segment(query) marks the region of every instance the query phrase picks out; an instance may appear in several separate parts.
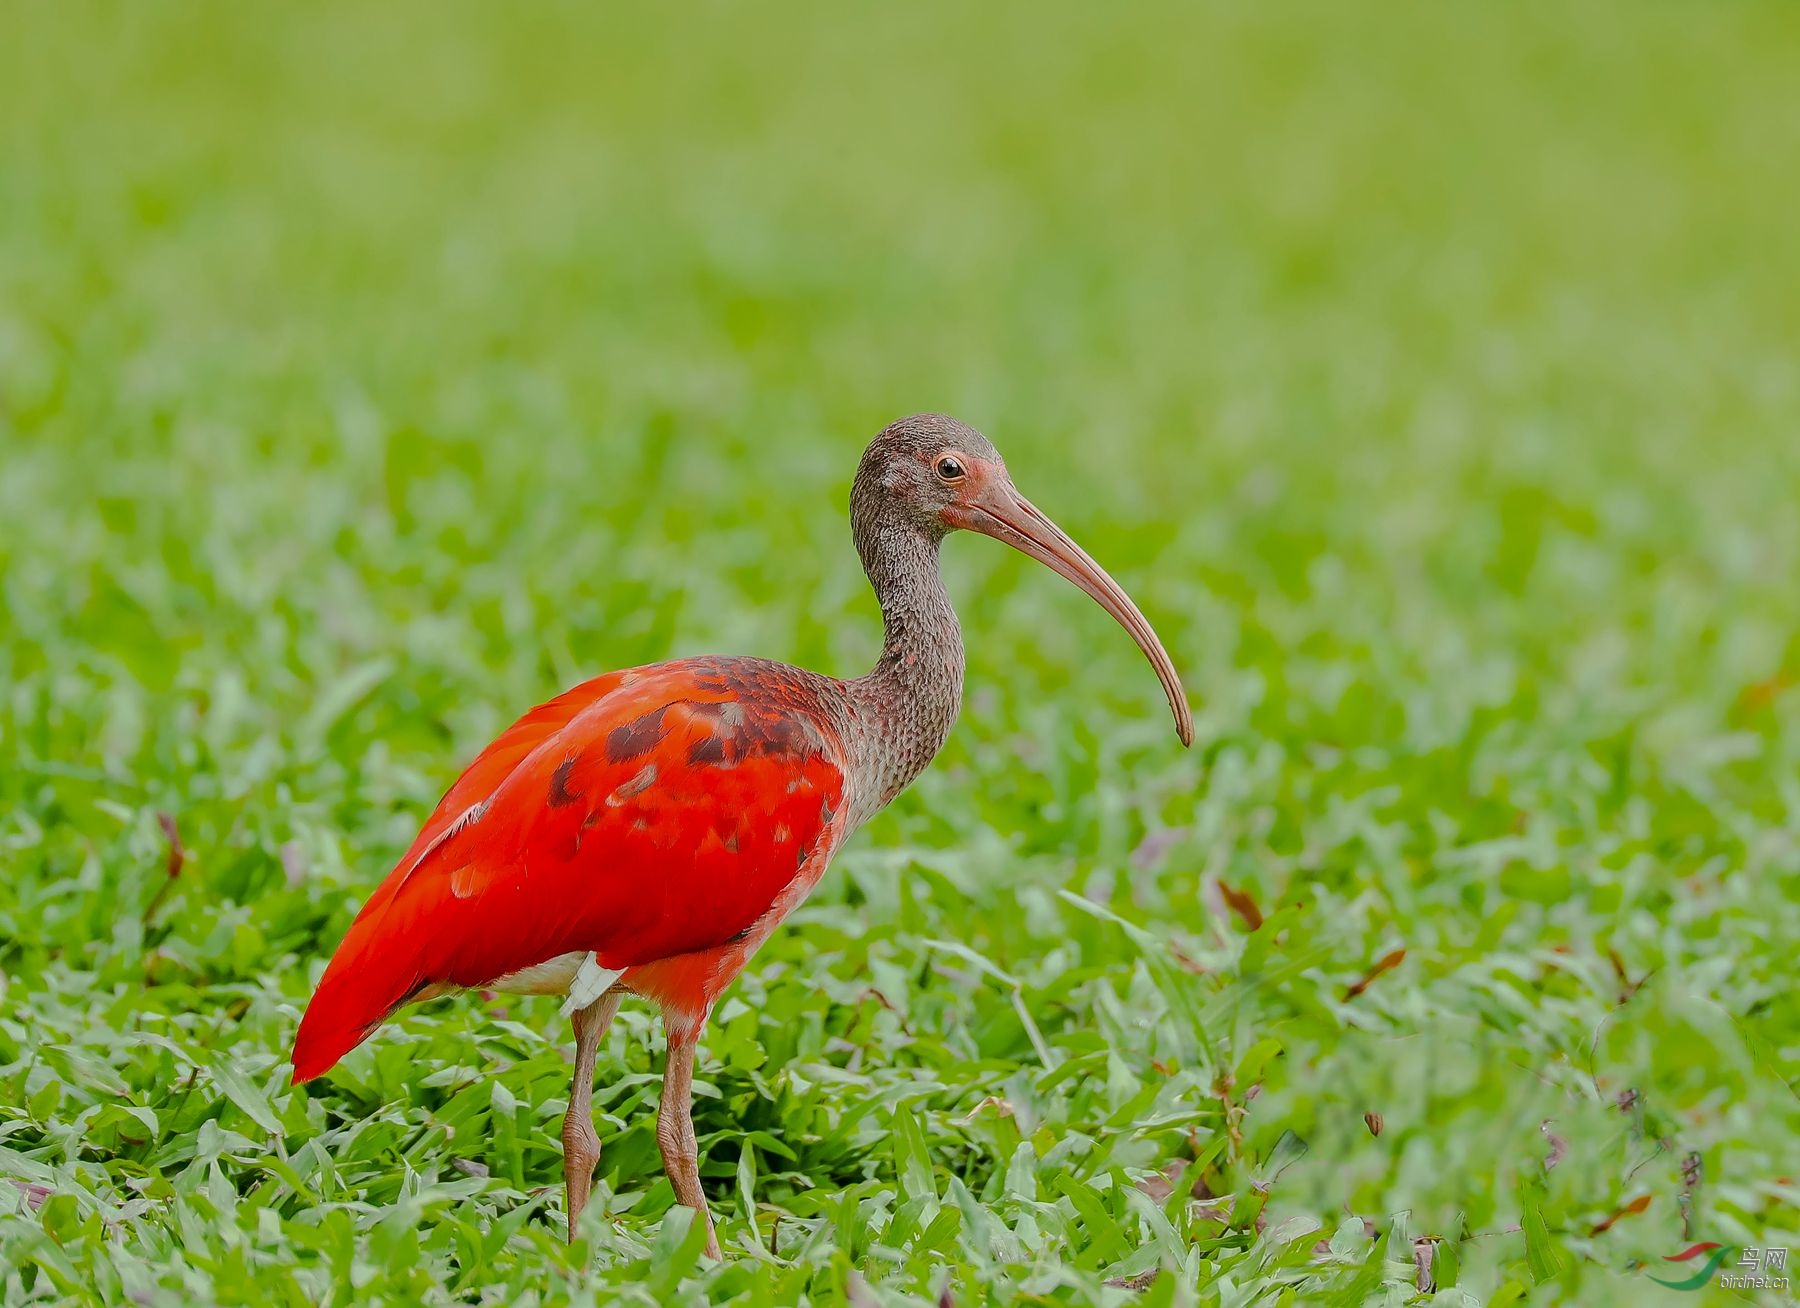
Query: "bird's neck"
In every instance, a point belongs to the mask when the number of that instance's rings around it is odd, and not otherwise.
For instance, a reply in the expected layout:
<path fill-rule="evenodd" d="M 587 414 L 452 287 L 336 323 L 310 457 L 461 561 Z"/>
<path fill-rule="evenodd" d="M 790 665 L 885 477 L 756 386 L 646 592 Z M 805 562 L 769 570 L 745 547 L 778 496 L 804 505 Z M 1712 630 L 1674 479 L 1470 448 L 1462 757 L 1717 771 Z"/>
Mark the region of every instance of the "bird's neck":
<path fill-rule="evenodd" d="M 964 669 L 964 654 L 960 626 L 939 572 L 939 541 L 898 517 L 858 515 L 854 522 L 858 549 L 882 611 L 884 631 L 883 651 L 870 673 L 846 683 L 853 715 L 853 736 L 870 812 L 886 804 L 917 776 L 943 746 L 960 706 Z"/>

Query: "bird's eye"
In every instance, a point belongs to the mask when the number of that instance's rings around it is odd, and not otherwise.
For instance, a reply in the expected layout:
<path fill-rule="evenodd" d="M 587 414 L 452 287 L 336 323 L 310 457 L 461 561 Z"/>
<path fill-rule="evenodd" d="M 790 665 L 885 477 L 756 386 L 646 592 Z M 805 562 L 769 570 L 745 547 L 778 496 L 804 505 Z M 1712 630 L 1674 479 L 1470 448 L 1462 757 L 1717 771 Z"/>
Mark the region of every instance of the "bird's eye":
<path fill-rule="evenodd" d="M 963 479 L 966 474 L 964 466 L 959 459 L 950 455 L 943 455 L 938 458 L 935 464 L 935 471 L 939 478 L 946 482 L 955 482 Z"/>

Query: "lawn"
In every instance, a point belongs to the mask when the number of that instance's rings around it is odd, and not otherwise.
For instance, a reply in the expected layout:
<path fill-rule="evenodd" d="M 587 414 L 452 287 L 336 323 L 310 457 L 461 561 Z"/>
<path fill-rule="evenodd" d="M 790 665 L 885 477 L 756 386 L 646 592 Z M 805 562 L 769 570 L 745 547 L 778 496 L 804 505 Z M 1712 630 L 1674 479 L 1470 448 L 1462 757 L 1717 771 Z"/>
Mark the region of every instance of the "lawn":
<path fill-rule="evenodd" d="M 964 7 L 8 6 L 0 48 L 0 1288 L 7 1303 L 841 1303 L 1086 1304 L 1721 1302 L 1655 1288 L 1687 1245 L 1800 1246 L 1800 416 L 1800 11 L 1777 3 Z M 1136 594 L 1188 680 L 1199 736 L 1186 752 L 1132 643 L 1074 589 L 989 540 L 952 540 L 944 562 L 970 645 L 964 717 L 935 766 L 864 832 L 721 1004 L 702 1046 L 695 1122 L 726 1261 L 706 1264 L 654 1147 L 661 1030 L 629 1003 L 599 1059 L 600 1181 L 577 1243 L 563 1243 L 560 1142 L 571 1042 L 554 1000 L 465 995 L 409 1010 L 317 1084 L 287 1086 L 297 1016 L 348 921 L 468 757 L 523 709 L 598 671 L 702 651 L 758 653 L 849 676 L 874 660 L 881 630 L 845 522 L 860 446 L 893 416 L 952 411 L 995 439 L 1020 485 Z"/>

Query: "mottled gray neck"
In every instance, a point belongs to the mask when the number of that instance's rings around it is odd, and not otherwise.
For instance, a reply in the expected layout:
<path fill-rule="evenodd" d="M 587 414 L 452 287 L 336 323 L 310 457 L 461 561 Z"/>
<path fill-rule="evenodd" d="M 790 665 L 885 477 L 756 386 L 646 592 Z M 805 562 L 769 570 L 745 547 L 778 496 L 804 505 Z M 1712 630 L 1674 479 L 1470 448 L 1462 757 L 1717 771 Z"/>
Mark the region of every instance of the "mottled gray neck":
<path fill-rule="evenodd" d="M 857 720 L 857 762 L 871 808 L 887 803 L 918 775 L 943 746 L 960 706 L 965 659 L 959 624 L 938 570 L 941 533 L 929 534 L 907 518 L 900 507 L 873 495 L 853 495 L 852 522 L 857 548 L 883 613 L 884 639 L 882 654 L 869 674 L 844 683 Z"/>

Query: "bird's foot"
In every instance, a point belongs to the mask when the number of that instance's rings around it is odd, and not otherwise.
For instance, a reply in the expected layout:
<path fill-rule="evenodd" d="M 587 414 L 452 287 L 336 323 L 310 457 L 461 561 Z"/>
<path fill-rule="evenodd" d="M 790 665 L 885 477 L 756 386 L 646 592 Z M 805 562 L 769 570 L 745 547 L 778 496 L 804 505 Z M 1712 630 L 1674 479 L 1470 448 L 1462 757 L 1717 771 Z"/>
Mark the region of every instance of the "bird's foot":
<path fill-rule="evenodd" d="M 566 1204 L 569 1242 L 575 1241 L 579 1217 L 591 1194 L 594 1171 L 600 1156 L 600 1142 L 590 1119 L 584 1114 L 579 1117 L 572 1113 L 565 1121 L 563 1136 L 565 1159 Z"/>

